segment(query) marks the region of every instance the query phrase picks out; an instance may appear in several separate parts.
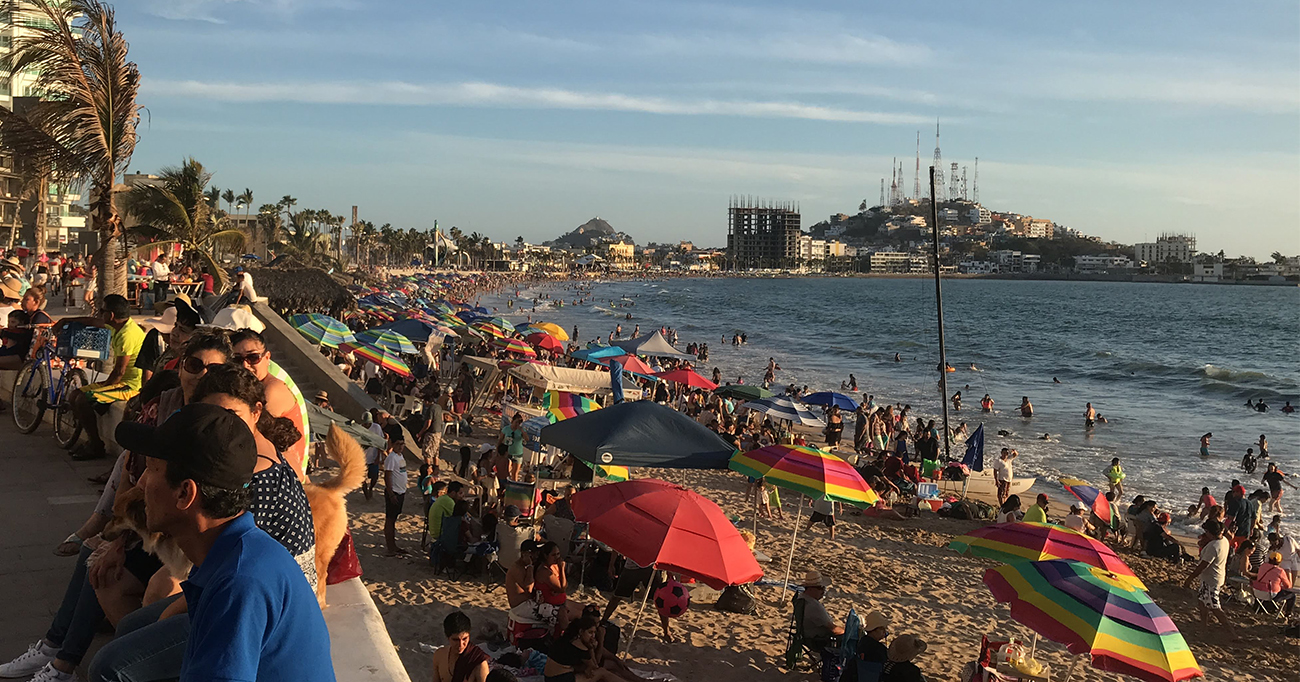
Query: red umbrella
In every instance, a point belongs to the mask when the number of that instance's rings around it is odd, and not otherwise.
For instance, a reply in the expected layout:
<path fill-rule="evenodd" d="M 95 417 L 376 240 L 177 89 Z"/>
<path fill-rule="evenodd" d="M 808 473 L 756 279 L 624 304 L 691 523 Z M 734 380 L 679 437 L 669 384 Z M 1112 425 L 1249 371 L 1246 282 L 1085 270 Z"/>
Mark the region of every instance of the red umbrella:
<path fill-rule="evenodd" d="M 654 375 L 665 380 L 690 386 L 710 390 L 716 389 L 717 385 L 701 375 L 689 369 L 680 369 L 671 371 L 658 373 Z"/>
<path fill-rule="evenodd" d="M 608 366 L 611 361 L 617 361 L 622 363 L 625 371 L 646 375 L 654 375 L 654 369 L 635 355 L 625 355 L 620 356 L 601 358 L 600 362 Z"/>
<path fill-rule="evenodd" d="M 525 337 L 526 341 L 536 347 L 555 353 L 563 352 L 564 348 L 564 344 L 554 337 L 548 334 L 538 332 Z"/>
<path fill-rule="evenodd" d="M 656 479 L 638 479 L 596 487 L 573 494 L 571 503 L 576 520 L 589 523 L 589 534 L 640 565 L 692 576 L 718 589 L 731 585 L 753 583 L 764 574 L 739 532 L 715 503 L 686 488 Z"/>

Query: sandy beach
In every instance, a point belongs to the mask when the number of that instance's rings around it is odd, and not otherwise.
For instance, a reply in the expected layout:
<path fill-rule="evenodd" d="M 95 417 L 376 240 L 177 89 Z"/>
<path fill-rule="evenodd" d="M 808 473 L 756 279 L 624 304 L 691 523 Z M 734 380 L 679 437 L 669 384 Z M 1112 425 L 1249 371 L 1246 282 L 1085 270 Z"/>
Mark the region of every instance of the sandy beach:
<path fill-rule="evenodd" d="M 930 680 L 957 680 L 962 667 L 977 654 L 981 636 L 1032 638 L 1031 632 L 1011 619 L 1008 605 L 996 603 L 980 578 L 993 561 L 960 556 L 945 547 L 951 538 L 981 524 L 941 518 L 930 513 L 907 521 L 868 519 L 848 513 L 840 518 L 835 542 L 819 527 L 800 535 L 792 572 L 795 582 L 808 568 L 816 568 L 833 581 L 824 601 L 833 617 L 842 620 L 851 606 L 860 614 L 878 608 L 893 620 L 891 635 L 914 633 L 929 641 L 929 651 L 917 662 Z M 436 575 L 421 556 L 404 559 L 383 557 L 382 500 L 367 501 L 357 492 L 350 496 L 352 527 L 365 574 L 363 579 L 378 604 L 396 648 L 412 679 L 427 679 L 431 673 L 429 654 L 421 651 L 420 643 L 441 644 L 439 622 L 451 610 L 462 609 L 478 626 L 491 620 L 505 626 L 506 597 L 501 589 L 486 594 L 482 578 L 449 579 Z M 818 679 L 810 673 L 789 674 L 778 665 L 785 647 L 789 607 L 778 605 L 779 587 L 759 587 L 760 610 L 754 617 L 718 612 L 711 607 L 716 591 L 697 585 L 690 612 L 673 624 L 679 640 L 671 645 L 660 640 L 653 615 L 644 622 L 628 661 L 633 668 L 669 672 L 681 680 L 728 682 L 761 679 Z M 1124 558 L 1149 587 L 1152 598 L 1174 618 L 1209 680 L 1295 680 L 1300 658 L 1295 647 L 1280 638 L 1281 620 L 1253 615 L 1242 605 L 1227 606 L 1240 640 L 1227 638 L 1221 629 L 1202 626 L 1196 621 L 1194 594 L 1179 585 L 1189 569 L 1124 553 Z M 659 478 L 687 486 L 714 501 L 747 529 L 753 518 L 743 502 L 745 478 L 731 471 L 633 470 L 636 478 Z M 797 507 L 793 494 L 784 496 L 784 521 L 759 520 L 757 548 L 776 558 L 764 568 L 772 579 L 781 578 Z M 418 514 L 419 498 L 412 498 L 398 527 L 399 543 L 417 551 L 423 522 Z M 1037 660 L 1053 669 L 1053 679 L 1063 679 L 1075 658 L 1055 643 L 1041 640 Z M 1094 670 L 1080 657 L 1076 680 L 1115 680 L 1117 675 Z M 585 588 L 569 598 L 603 606 L 607 597 Z M 634 607 L 624 604 L 616 617 L 629 622 L 635 615 Z M 444 442 L 443 457 L 448 457 L 461 440 Z"/>

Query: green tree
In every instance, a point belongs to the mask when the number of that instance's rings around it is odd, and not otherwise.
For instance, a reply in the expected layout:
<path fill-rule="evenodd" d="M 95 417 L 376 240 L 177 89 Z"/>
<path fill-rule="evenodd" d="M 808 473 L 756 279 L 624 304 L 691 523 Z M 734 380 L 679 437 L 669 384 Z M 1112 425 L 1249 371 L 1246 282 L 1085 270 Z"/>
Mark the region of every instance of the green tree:
<path fill-rule="evenodd" d="M 133 235 L 150 240 L 140 245 L 140 249 L 169 246 L 179 244 L 202 261 L 203 266 L 224 288 L 227 283 L 225 273 L 215 259 L 215 250 L 219 245 L 241 250 L 246 242 L 244 232 L 230 228 L 226 215 L 208 205 L 205 189 L 213 175 L 191 156 L 179 166 L 165 167 L 159 171 L 160 182 L 132 187 L 124 196 L 124 206 L 141 224 L 131 229 Z"/>
<path fill-rule="evenodd" d="M 318 211 L 307 209 L 294 213 L 289 213 L 289 219 L 284 234 L 284 239 L 276 245 L 308 266 L 327 265 L 331 259 L 328 254 L 328 236 L 322 233 L 320 227 L 321 223 Z"/>
<path fill-rule="evenodd" d="M 276 204 L 263 204 L 259 209 L 257 222 L 260 233 L 265 236 L 265 240 L 268 250 L 262 256 L 270 258 L 269 247 L 280 241 L 280 231 L 282 227 L 282 222 L 280 216 L 280 206 Z"/>
<path fill-rule="evenodd" d="M 233 212 L 233 205 L 236 200 L 236 195 L 232 189 L 227 189 L 222 193 L 221 197 L 227 204 L 227 213 Z"/>
<path fill-rule="evenodd" d="M 21 115 L 0 107 L 0 136 L 6 149 L 90 187 L 90 223 L 101 239 L 92 261 L 98 268 L 98 295 L 126 292 L 125 260 L 119 256 L 123 231 L 122 220 L 112 199 L 117 176 L 127 168 L 137 140 L 139 72 L 136 64 L 127 60 L 128 44 L 117 29 L 113 9 L 97 0 L 5 0 L 0 11 L 11 17 L 21 11 L 39 16 L 13 42 L 0 67 L 9 73 L 32 73 L 36 92 L 51 94 Z"/>

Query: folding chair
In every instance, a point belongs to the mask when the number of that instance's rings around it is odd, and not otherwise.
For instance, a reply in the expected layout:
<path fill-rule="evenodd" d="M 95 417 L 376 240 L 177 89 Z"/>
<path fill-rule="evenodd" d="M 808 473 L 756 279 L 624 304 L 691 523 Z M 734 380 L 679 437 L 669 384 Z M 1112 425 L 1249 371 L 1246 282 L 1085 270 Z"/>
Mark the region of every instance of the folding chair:
<path fill-rule="evenodd" d="M 572 543 L 575 533 L 576 524 L 572 521 L 556 516 L 547 516 L 542 519 L 543 533 L 548 540 L 556 542 L 560 549 L 562 557 L 560 558 L 567 560 L 572 550 Z"/>
<path fill-rule="evenodd" d="M 798 668 L 801 662 L 810 659 L 807 667 L 813 671 L 820 671 L 823 664 L 823 657 L 822 648 L 838 648 L 837 638 L 832 637 L 830 641 L 823 647 L 818 647 L 808 642 L 804 634 L 804 614 L 806 602 L 797 592 L 793 600 L 793 606 L 789 629 L 788 646 L 784 655 L 786 666 L 790 671 Z"/>
<path fill-rule="evenodd" d="M 464 518 L 454 516 L 443 518 L 440 535 L 429 547 L 429 557 L 430 563 L 434 568 L 435 574 L 447 572 L 450 577 L 456 577 L 455 570 L 462 561 L 465 549 L 459 542 L 461 527 Z"/>
<path fill-rule="evenodd" d="M 504 485 L 503 496 L 503 505 L 513 505 L 519 508 L 524 518 L 531 518 L 538 501 L 538 488 L 536 483 L 529 483 L 507 480 Z"/>

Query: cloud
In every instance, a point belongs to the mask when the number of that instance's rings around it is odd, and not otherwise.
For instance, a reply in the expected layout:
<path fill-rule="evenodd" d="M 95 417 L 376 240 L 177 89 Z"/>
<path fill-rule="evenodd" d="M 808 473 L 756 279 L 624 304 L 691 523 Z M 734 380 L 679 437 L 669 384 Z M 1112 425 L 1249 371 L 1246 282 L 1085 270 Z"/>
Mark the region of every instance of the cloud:
<path fill-rule="evenodd" d="M 288 18 L 306 9 L 317 11 L 322 9 L 350 7 L 354 6 L 353 0 L 149 0 L 145 6 L 145 11 L 161 18 L 180 21 L 197 21 L 224 25 L 228 21 L 219 15 L 220 10 L 237 5 L 242 5 L 254 8 L 264 13 Z"/>
<path fill-rule="evenodd" d="M 791 101 L 685 99 L 570 90 L 558 88 L 521 87 L 482 82 L 469 82 L 442 84 L 418 84 L 398 81 L 380 82 L 328 82 L 245 83 L 184 80 L 145 80 L 143 90 L 152 96 L 194 98 L 234 102 L 292 102 L 322 104 L 368 104 L 491 107 L 613 111 L 692 116 L 702 115 L 797 119 L 887 125 L 929 123 L 931 116 L 835 107 Z"/>
<path fill-rule="evenodd" d="M 837 65 L 896 64 L 920 65 L 930 60 L 932 50 L 923 44 L 899 42 L 883 36 L 809 33 L 800 35 L 787 32 L 758 34 L 665 34 L 634 37 L 631 48 L 635 50 L 638 41 L 644 50 L 659 55 L 670 55 L 675 58 L 722 57 L 738 58 L 748 61 L 806 62 Z"/>

